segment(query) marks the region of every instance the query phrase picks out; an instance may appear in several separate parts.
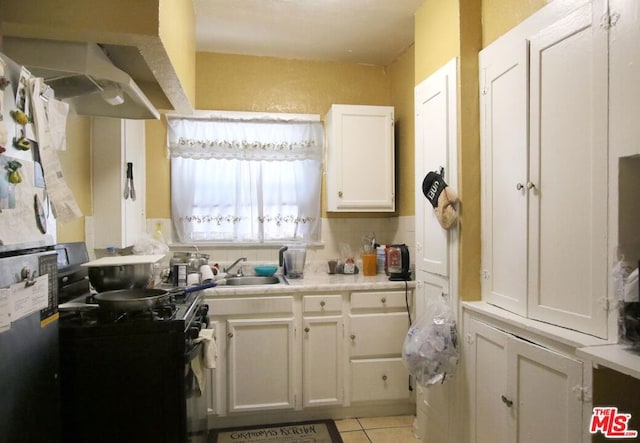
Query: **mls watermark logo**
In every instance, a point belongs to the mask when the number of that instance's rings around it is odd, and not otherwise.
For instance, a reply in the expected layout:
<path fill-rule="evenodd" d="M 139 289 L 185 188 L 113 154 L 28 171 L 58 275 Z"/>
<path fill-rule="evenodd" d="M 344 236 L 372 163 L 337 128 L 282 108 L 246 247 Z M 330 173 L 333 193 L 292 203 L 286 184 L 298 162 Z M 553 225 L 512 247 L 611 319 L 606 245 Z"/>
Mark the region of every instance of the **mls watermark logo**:
<path fill-rule="evenodd" d="M 594 406 L 590 424 L 590 433 L 595 434 L 599 432 L 603 434 L 607 438 L 636 438 L 638 435 L 638 431 L 628 429 L 628 424 L 632 414 L 624 413 L 619 413 L 617 407 L 595 407 Z"/>

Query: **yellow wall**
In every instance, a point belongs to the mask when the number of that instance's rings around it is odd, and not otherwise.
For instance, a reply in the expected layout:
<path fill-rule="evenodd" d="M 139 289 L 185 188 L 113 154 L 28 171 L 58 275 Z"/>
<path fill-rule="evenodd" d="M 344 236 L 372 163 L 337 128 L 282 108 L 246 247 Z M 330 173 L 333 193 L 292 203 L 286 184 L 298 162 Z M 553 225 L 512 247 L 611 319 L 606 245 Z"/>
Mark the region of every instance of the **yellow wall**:
<path fill-rule="evenodd" d="M 458 0 L 452 0 L 445 1 L 439 0 L 426 0 L 417 11 L 415 17 L 415 85 L 418 84 L 454 57 L 459 56 L 459 23 Z"/>
<path fill-rule="evenodd" d="M 191 104 L 195 104 L 195 59 L 196 55 L 195 38 L 195 15 L 192 2 L 181 0 L 159 0 L 159 27 L 158 34 L 169 57 L 184 91 Z"/>
<path fill-rule="evenodd" d="M 318 114 L 323 117 L 333 103 L 377 105 L 392 105 L 390 76 L 385 67 L 346 63 L 307 61 L 289 59 L 208 53 L 196 53 L 196 108 L 202 110 L 214 110 L 304 113 Z M 166 143 L 166 122 L 147 122 L 147 218 L 170 218 L 169 164 L 164 147 Z"/>
<path fill-rule="evenodd" d="M 414 95 L 413 81 L 415 68 L 414 46 L 411 46 L 393 63 L 388 68 L 389 75 L 391 80 L 391 97 L 395 115 L 396 151 L 396 213 L 400 216 L 411 216 L 415 214 L 415 185 L 414 162 L 415 140 Z"/>
<path fill-rule="evenodd" d="M 482 0 L 482 22 L 483 26 L 482 33 L 483 48 L 487 46 L 503 34 L 528 17 L 552 0 Z"/>
<path fill-rule="evenodd" d="M 85 222 L 84 217 L 92 214 L 90 146 L 90 118 L 70 115 L 67 121 L 67 151 L 59 151 L 58 155 L 64 175 L 84 216 L 67 223 L 57 223 L 58 242 L 85 241 Z"/>

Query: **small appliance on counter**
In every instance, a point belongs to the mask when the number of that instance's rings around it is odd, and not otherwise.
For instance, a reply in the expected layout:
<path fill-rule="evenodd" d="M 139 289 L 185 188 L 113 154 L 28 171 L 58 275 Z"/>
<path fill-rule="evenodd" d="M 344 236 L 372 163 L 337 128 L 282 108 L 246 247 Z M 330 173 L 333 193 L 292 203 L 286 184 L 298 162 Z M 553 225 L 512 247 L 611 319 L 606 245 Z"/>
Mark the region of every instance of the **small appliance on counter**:
<path fill-rule="evenodd" d="M 296 278 L 302 279 L 304 276 L 304 270 L 306 258 L 306 246 L 302 245 L 294 245 L 290 246 L 284 246 L 279 249 L 279 262 L 280 266 L 283 266 L 283 275 L 289 278 L 298 279 Z"/>
<path fill-rule="evenodd" d="M 404 244 L 395 244 L 390 246 L 387 252 L 387 267 L 389 274 L 389 280 L 394 281 L 405 281 L 410 280 L 410 263 L 408 247 Z"/>

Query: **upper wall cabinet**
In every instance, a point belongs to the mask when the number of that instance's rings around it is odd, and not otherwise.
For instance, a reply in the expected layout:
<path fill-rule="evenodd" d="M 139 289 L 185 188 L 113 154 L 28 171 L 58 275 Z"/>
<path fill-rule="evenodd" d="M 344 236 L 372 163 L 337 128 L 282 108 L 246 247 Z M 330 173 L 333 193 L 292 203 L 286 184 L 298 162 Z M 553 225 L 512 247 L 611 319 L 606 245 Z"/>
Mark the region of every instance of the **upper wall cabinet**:
<path fill-rule="evenodd" d="M 482 135 L 482 278 L 483 298 L 487 301 L 525 316 L 601 337 L 607 338 L 607 221 L 608 101 L 608 29 L 601 23 L 607 12 L 605 0 L 578 3 L 573 10 L 558 17 L 549 16 L 544 9 L 537 27 L 530 27 L 523 37 L 512 32 L 482 51 L 480 57 Z"/>
<path fill-rule="evenodd" d="M 101 117 L 93 117 L 92 122 L 92 183 L 94 235 L 94 248 L 101 249 L 110 246 L 121 248 L 133 245 L 146 230 L 145 201 L 145 125 L 144 120 L 130 120 Z M 132 176 L 128 180 L 128 171 Z"/>
<path fill-rule="evenodd" d="M 325 117 L 327 147 L 326 157 L 327 210 L 331 212 L 395 212 L 394 115 L 394 108 L 386 106 L 333 105 Z"/>

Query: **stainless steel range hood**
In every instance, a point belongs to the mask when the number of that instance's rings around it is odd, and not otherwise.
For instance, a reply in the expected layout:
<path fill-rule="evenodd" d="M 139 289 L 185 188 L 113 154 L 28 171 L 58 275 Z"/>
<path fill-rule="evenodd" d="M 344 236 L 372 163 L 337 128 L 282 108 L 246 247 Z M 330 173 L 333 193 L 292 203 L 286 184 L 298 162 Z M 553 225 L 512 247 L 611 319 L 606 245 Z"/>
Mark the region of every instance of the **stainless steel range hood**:
<path fill-rule="evenodd" d="M 99 45 L 93 43 L 60 41 L 9 37 L 4 36 L 2 51 L 16 62 L 27 67 L 35 76 L 44 78 L 46 83 L 54 89 L 56 98 L 68 102 L 76 114 L 134 119 L 159 119 L 159 113 L 129 75 L 115 66 Z"/>

